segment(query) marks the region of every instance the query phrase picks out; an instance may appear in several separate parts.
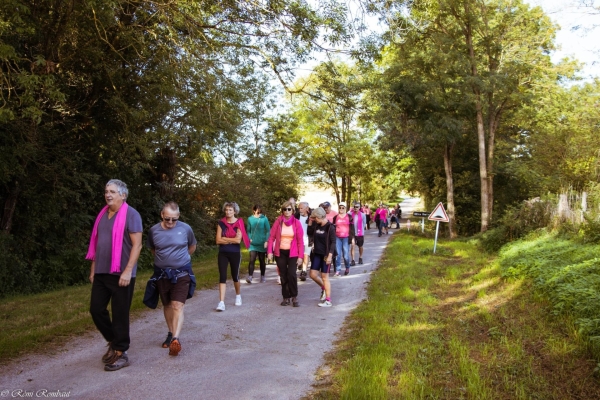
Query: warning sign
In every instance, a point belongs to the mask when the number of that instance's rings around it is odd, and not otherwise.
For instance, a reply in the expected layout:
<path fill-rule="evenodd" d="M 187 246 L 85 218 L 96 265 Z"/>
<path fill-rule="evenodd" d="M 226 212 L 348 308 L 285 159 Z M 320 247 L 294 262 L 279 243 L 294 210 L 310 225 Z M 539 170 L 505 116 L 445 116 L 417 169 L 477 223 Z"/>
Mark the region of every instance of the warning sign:
<path fill-rule="evenodd" d="M 428 220 L 444 222 L 449 222 L 449 219 L 447 214 L 442 203 L 443 202 L 440 202 L 433 211 L 428 217 Z"/>

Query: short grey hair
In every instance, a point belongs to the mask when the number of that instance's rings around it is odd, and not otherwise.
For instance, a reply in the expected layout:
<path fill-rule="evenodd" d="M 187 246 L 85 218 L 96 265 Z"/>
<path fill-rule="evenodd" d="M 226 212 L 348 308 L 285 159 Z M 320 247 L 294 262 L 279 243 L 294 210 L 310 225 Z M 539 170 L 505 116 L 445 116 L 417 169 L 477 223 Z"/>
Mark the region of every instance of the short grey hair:
<path fill-rule="evenodd" d="M 326 213 L 324 209 L 322 207 L 318 207 L 312 211 L 311 216 L 312 217 L 319 218 L 321 219 L 326 217 Z"/>
<path fill-rule="evenodd" d="M 167 208 L 177 213 L 180 213 L 179 207 L 177 203 L 173 201 L 168 201 L 170 202 L 165 203 L 162 209 L 163 212 Z"/>
<path fill-rule="evenodd" d="M 111 179 L 106 183 L 105 187 L 107 187 L 110 185 L 115 185 L 117 188 L 118 193 L 126 199 L 127 199 L 128 195 L 128 190 L 127 186 L 123 181 L 116 179 Z"/>
<path fill-rule="evenodd" d="M 299 203 L 299 205 L 303 205 L 307 207 L 308 209 L 309 207 L 309 203 L 305 201 L 303 201 Z"/>
<path fill-rule="evenodd" d="M 240 210 L 239 205 L 235 202 L 225 202 L 222 208 L 222 211 L 225 212 L 226 208 L 229 207 L 230 207 L 234 210 L 234 214 L 239 214 Z"/>

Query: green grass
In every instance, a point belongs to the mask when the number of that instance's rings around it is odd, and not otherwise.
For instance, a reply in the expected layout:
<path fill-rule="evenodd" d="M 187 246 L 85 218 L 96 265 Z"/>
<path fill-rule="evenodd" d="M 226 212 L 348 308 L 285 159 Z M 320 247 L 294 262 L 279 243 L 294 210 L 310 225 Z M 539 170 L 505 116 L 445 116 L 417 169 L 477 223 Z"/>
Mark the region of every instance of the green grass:
<path fill-rule="evenodd" d="M 431 239 L 402 234 L 395 235 L 369 285 L 366 299 L 349 317 L 344 335 L 327 358 L 327 365 L 320 370 L 318 379 L 320 383 L 308 397 L 319 399 L 526 399 L 599 398 L 600 386 L 592 376 L 595 365 L 569 319 L 550 318 L 548 314 L 549 303 L 533 292 L 531 283 L 524 279 L 502 279 L 500 265 L 470 242 L 442 242 L 443 252 L 434 256 L 431 251 Z"/>
<path fill-rule="evenodd" d="M 39 351 L 51 351 L 70 337 L 79 335 L 88 330 L 95 329 L 94 325 L 89 314 L 89 306 L 91 290 L 91 284 L 62 289 L 40 294 L 4 298 L 0 304 L 0 320 L 2 321 L 0 333 L 0 361 L 4 362 L 8 359 L 30 352 Z M 210 250 L 194 260 L 193 268 L 197 281 L 197 290 L 214 287 L 218 282 L 218 269 L 216 263 L 217 250 Z M 133 319 L 148 309 L 142 302 L 146 282 L 153 273 L 149 271 L 138 271 L 136 279 L 134 297 L 131 309 Z M 242 270 L 240 274 L 245 273 L 248 258 L 247 252 L 243 252 Z"/>

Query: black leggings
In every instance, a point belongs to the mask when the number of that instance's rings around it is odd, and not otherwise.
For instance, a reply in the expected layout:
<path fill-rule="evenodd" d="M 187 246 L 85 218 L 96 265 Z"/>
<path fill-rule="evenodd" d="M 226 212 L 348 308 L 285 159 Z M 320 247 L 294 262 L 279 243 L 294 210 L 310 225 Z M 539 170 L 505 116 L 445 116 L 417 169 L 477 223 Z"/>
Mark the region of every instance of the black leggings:
<path fill-rule="evenodd" d="M 298 293 L 297 274 L 297 263 L 298 257 L 290 257 L 290 250 L 286 250 L 280 249 L 280 256 L 276 257 L 276 263 L 279 269 L 279 273 L 281 278 L 282 294 L 283 298 L 290 298 L 297 297 Z"/>
<path fill-rule="evenodd" d="M 233 282 L 239 282 L 239 273 L 241 261 L 241 252 L 218 252 L 218 265 L 220 278 L 219 282 L 225 284 L 227 277 L 227 266 L 230 265 Z"/>
<path fill-rule="evenodd" d="M 266 271 L 265 252 L 254 251 L 250 251 L 250 260 L 248 266 L 248 272 L 250 276 L 252 276 L 254 272 L 255 268 L 255 262 L 258 256 L 259 261 L 261 276 L 265 275 Z"/>

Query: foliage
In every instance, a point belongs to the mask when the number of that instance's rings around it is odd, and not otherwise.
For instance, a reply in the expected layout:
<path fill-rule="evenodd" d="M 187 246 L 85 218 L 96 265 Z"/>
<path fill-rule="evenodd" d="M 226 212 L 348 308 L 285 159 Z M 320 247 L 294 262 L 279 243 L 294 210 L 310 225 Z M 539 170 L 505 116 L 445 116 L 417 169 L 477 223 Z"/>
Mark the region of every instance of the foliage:
<path fill-rule="evenodd" d="M 552 304 L 552 313 L 559 316 L 572 316 L 581 335 L 589 340 L 595 352 L 596 357 L 600 357 L 600 280 L 600 250 L 596 244 L 584 244 L 574 240 L 545 232 L 534 232 L 528 236 L 506 246 L 500 251 L 498 261 L 505 277 L 526 277 L 532 280 L 536 289 L 546 297 Z"/>

